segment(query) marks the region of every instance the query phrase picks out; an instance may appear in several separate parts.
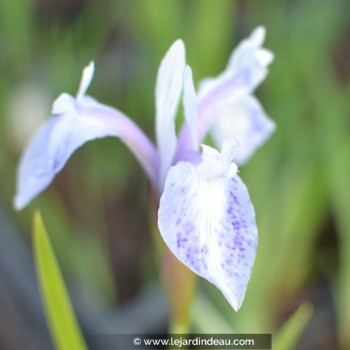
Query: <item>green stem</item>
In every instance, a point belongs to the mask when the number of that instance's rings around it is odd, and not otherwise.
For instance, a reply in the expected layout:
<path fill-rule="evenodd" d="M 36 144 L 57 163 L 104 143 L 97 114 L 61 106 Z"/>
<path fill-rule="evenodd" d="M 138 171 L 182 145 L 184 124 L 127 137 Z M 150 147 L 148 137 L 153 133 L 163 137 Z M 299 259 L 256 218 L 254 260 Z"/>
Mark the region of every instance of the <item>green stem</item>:
<path fill-rule="evenodd" d="M 190 314 L 197 283 L 197 276 L 177 259 L 167 248 L 163 257 L 162 272 L 163 280 L 169 301 L 170 311 L 170 333 L 176 334 L 186 334 L 190 333 Z"/>

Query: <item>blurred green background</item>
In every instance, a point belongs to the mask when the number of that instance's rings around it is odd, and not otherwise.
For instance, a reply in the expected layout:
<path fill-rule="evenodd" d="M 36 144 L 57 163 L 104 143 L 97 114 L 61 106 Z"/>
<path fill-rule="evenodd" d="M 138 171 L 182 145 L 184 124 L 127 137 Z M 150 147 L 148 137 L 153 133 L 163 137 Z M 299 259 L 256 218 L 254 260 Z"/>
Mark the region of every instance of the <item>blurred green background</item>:
<path fill-rule="evenodd" d="M 193 312 L 193 330 L 207 332 L 235 331 L 245 333 L 263 332 L 274 333 L 303 301 L 313 304 L 314 313 L 296 349 L 350 349 L 350 52 L 350 1 L 292 0 L 245 1 L 223 0 L 113 0 L 100 2 L 89 0 L 0 0 L 0 126 L 2 133 L 0 142 L 0 349 L 46 349 L 51 346 L 42 314 L 30 252 L 30 234 L 33 209 L 40 208 L 86 335 L 97 330 L 95 326 L 124 331 L 166 331 L 167 309 L 159 279 L 159 268 L 150 230 L 149 209 L 149 191 L 146 178 L 135 160 L 118 140 L 106 139 L 89 143 L 77 152 L 49 189 L 22 212 L 16 213 L 12 208 L 17 160 L 27 140 L 40 123 L 49 116 L 52 102 L 63 91 L 75 95 L 83 68 L 93 59 L 96 66 L 95 77 L 88 94 L 123 111 L 133 119 L 154 139 L 154 87 L 158 64 L 171 43 L 181 37 L 186 45 L 188 62 L 193 69 L 195 81 L 222 72 L 233 48 L 259 24 L 267 28 L 266 47 L 276 54 L 268 76 L 256 93 L 277 127 L 273 136 L 240 171 L 255 207 L 260 237 L 257 257 L 242 309 L 235 314 L 219 291 L 202 280 Z"/>

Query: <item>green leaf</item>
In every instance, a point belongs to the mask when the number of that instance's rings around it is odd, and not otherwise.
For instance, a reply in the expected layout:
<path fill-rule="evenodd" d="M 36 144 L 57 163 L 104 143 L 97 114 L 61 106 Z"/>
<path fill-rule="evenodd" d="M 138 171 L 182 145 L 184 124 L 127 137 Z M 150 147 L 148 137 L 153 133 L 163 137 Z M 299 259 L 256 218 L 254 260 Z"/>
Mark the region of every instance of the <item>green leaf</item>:
<path fill-rule="evenodd" d="M 286 322 L 276 334 L 273 338 L 273 350 L 285 350 L 294 349 L 311 316 L 313 311 L 312 305 L 308 303 L 303 303 Z"/>
<path fill-rule="evenodd" d="M 83 338 L 73 310 L 67 292 L 57 261 L 39 212 L 34 213 L 34 226 L 33 231 L 34 253 L 38 278 L 47 319 L 55 347 L 59 350 L 69 350 L 73 349 L 80 350 L 85 350 L 87 347 Z"/>
<path fill-rule="evenodd" d="M 198 289 L 192 305 L 191 316 L 192 323 L 196 332 L 203 333 L 215 333 L 228 334 L 235 333 L 233 327 L 225 317 L 219 311 L 216 306 L 204 292 Z"/>

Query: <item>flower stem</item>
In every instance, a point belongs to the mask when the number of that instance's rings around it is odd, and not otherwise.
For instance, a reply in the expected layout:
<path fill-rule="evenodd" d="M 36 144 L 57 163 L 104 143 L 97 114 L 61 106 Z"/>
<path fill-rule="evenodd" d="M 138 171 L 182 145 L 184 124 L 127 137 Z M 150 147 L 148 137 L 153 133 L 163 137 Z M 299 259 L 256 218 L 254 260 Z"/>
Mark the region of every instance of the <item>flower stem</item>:
<path fill-rule="evenodd" d="M 162 270 L 163 280 L 169 301 L 170 313 L 170 322 L 169 333 L 174 334 L 186 334 L 190 333 L 190 314 L 197 283 L 196 275 L 184 265 L 171 253 L 169 249 L 164 252 Z"/>

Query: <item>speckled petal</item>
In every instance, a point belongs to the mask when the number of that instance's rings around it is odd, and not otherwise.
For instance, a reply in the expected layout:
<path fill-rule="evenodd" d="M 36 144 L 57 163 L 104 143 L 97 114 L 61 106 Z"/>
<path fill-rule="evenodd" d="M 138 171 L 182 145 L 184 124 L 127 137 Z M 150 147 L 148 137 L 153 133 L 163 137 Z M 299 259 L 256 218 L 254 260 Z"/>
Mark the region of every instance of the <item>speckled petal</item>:
<path fill-rule="evenodd" d="M 178 259 L 196 273 L 205 278 L 219 288 L 235 310 L 239 309 L 243 301 L 255 257 L 258 238 L 254 212 L 247 189 L 237 174 L 228 169 L 232 169 L 230 162 L 222 173 L 216 173 L 214 177 L 204 177 L 196 171 L 200 165 L 193 165 L 187 162 L 181 162 L 170 169 L 166 180 L 164 192 L 161 199 L 158 217 L 158 223 L 161 234 L 169 248 Z M 209 156 L 220 157 L 223 155 L 211 152 Z"/>

